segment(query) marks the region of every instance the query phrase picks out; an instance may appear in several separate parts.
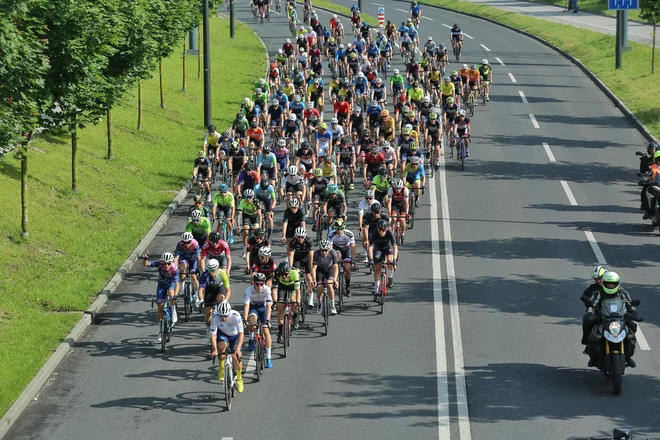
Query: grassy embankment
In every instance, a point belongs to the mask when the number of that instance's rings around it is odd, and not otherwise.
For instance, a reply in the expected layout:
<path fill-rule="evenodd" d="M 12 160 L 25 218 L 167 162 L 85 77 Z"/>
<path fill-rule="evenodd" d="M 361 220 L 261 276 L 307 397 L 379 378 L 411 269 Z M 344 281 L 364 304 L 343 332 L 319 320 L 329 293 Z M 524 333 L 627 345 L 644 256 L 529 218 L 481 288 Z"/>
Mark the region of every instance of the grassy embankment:
<path fill-rule="evenodd" d="M 20 237 L 20 163 L 11 156 L 0 161 L 0 251 L 5 262 L 0 279 L 0 415 L 4 414 L 92 301 L 148 230 L 189 177 L 193 159 L 200 148 L 203 135 L 203 82 L 197 79 L 197 56 L 187 56 L 187 93 L 182 93 L 182 62 L 183 40 L 170 59 L 164 60 L 166 110 L 160 108 L 158 75 L 143 84 L 143 130 L 137 131 L 137 90 L 130 91 L 124 105 L 113 110 L 115 161 L 105 160 L 107 148 L 104 121 L 79 132 L 79 194 L 71 193 L 70 162 L 70 141 L 68 136 L 44 136 L 34 142 L 29 163 L 29 242 L 23 242 Z M 229 40 L 229 20 L 211 18 L 213 121 L 219 127 L 228 127 L 243 97 L 250 94 L 254 81 L 266 71 L 264 48 L 254 33 L 245 25 L 237 24 L 235 40 Z"/>

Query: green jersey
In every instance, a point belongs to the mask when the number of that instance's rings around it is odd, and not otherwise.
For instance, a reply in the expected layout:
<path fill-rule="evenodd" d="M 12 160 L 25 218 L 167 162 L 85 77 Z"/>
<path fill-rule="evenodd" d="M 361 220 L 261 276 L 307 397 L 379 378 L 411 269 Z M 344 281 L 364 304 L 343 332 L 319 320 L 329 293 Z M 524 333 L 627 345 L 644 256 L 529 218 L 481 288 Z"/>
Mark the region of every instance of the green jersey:
<path fill-rule="evenodd" d="M 398 75 L 393 75 L 390 79 L 390 83 L 394 85 L 402 85 L 404 82 L 404 77 L 400 74 Z"/>
<path fill-rule="evenodd" d="M 372 183 L 375 187 L 378 192 L 382 193 L 387 192 L 391 185 L 389 180 L 388 177 L 384 177 L 380 175 L 378 175 L 373 178 Z"/>
<path fill-rule="evenodd" d="M 331 202 L 336 202 L 334 201 L 343 202 L 347 199 L 346 198 L 344 192 L 340 189 L 337 190 L 336 197 L 333 199 L 331 199 L 328 190 L 326 189 L 324 193 L 324 198 L 323 200 Z"/>
<path fill-rule="evenodd" d="M 278 284 L 284 287 L 293 287 L 293 289 L 300 289 L 300 280 L 299 273 L 295 268 L 291 268 L 287 278 L 283 278 L 278 272 L 275 273 L 274 280 L 274 288 Z"/>
<path fill-rule="evenodd" d="M 254 198 L 252 203 L 249 203 L 246 199 L 242 199 L 238 207 L 238 211 L 250 216 L 255 215 L 260 208 L 258 204 L 254 202 Z"/>
<path fill-rule="evenodd" d="M 233 208 L 235 206 L 234 201 L 234 196 L 231 192 L 227 192 L 227 194 L 223 197 L 220 192 L 217 192 L 213 200 L 214 205 L 217 205 L 221 207 L 225 207 L 228 206 Z"/>
<path fill-rule="evenodd" d="M 199 225 L 195 225 L 195 223 L 191 220 L 188 221 L 186 228 L 186 232 L 190 232 L 194 235 L 207 235 L 211 233 L 211 223 L 207 217 L 203 217 Z"/>
<path fill-rule="evenodd" d="M 232 123 L 232 127 L 236 130 L 244 131 L 248 129 L 249 125 L 247 120 L 245 117 L 242 119 L 235 118 L 233 122 Z"/>

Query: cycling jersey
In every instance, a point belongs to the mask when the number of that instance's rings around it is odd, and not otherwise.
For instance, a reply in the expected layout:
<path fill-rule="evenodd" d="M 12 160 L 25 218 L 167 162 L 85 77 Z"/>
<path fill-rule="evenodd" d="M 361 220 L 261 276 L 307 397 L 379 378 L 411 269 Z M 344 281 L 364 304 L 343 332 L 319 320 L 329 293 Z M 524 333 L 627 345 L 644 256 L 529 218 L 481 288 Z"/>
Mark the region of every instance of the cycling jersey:
<path fill-rule="evenodd" d="M 279 288 L 288 288 L 287 290 L 291 288 L 295 289 L 299 289 L 300 285 L 300 280 L 299 273 L 295 268 L 291 268 L 286 278 L 281 275 L 278 270 L 274 273 L 274 282 L 276 282 Z"/>
<path fill-rule="evenodd" d="M 467 129 L 467 125 L 470 124 L 470 119 L 466 117 L 465 117 L 461 122 L 460 117 L 457 116 L 454 121 L 454 123 L 457 127 L 458 130 L 465 130 Z"/>
<path fill-rule="evenodd" d="M 251 307 L 264 307 L 268 303 L 272 303 L 273 301 L 271 293 L 271 289 L 267 285 L 263 285 L 260 291 L 257 291 L 254 286 L 249 286 L 245 291 L 244 304 L 250 304 Z"/>
<path fill-rule="evenodd" d="M 454 94 L 455 90 L 454 84 L 450 82 L 449 84 L 442 82 L 444 83 L 440 86 L 440 90 L 443 96 L 450 96 Z"/>
<path fill-rule="evenodd" d="M 431 71 L 428 76 L 429 80 L 435 82 L 439 82 L 441 79 L 441 72 L 439 71 Z"/>
<path fill-rule="evenodd" d="M 303 178 L 300 174 L 292 175 L 288 174 L 283 178 L 281 180 L 281 187 L 284 188 L 286 187 L 286 184 L 293 185 L 293 186 L 304 183 L 303 182 Z"/>
<path fill-rule="evenodd" d="M 208 132 L 205 135 L 205 137 L 203 143 L 206 144 L 216 147 L 218 143 L 220 136 L 220 134 L 216 131 L 212 134 Z"/>
<path fill-rule="evenodd" d="M 209 240 L 207 240 L 202 248 L 201 255 L 202 258 L 215 258 L 230 255 L 231 253 L 228 243 L 224 240 L 220 240 L 216 245 Z"/>
<path fill-rule="evenodd" d="M 409 182 L 414 182 L 419 180 L 425 176 L 424 167 L 420 165 L 413 167 L 411 163 L 406 163 L 403 170 L 402 174 L 406 176 L 406 180 Z"/>
<path fill-rule="evenodd" d="M 163 265 L 161 260 L 157 260 L 148 263 L 148 267 L 157 267 L 159 276 L 158 283 L 162 285 L 171 286 L 172 290 L 174 287 L 174 283 L 179 283 L 179 276 L 178 267 L 173 264 L 171 264 L 167 267 Z"/>
<path fill-rule="evenodd" d="M 293 262 L 298 261 L 306 259 L 309 255 L 309 252 L 312 250 L 313 246 L 311 239 L 306 237 L 302 242 L 296 239 L 290 241 L 289 244 L 288 251 L 294 253 L 293 258 Z"/>
<path fill-rule="evenodd" d="M 332 249 L 325 255 L 322 254 L 320 250 L 315 250 L 313 257 L 313 264 L 322 269 L 327 270 L 334 265 L 338 264 L 338 258 L 336 253 Z"/>
<path fill-rule="evenodd" d="M 194 164 L 194 168 L 197 168 L 198 174 L 198 176 L 206 176 L 211 166 L 211 162 L 208 158 L 204 157 L 205 158 L 199 158 L 195 159 Z"/>
<path fill-rule="evenodd" d="M 245 214 L 249 216 L 251 216 L 255 215 L 260 208 L 258 204 L 253 201 L 251 203 L 246 199 L 242 199 L 239 204 L 238 209 L 239 212 L 243 212 Z"/>
<path fill-rule="evenodd" d="M 380 153 L 382 153 L 386 163 L 394 160 L 395 156 L 395 150 L 391 147 L 383 148 L 382 146 L 380 149 Z"/>
<path fill-rule="evenodd" d="M 393 75 L 390 79 L 390 83 L 393 85 L 403 85 L 404 81 L 405 81 L 404 77 L 400 74 L 396 75 Z"/>
<path fill-rule="evenodd" d="M 199 287 L 208 290 L 206 291 L 213 290 L 217 294 L 219 289 L 222 287 L 230 287 L 230 282 L 228 276 L 224 270 L 218 270 L 215 276 L 211 276 L 211 274 L 206 270 L 200 277 L 200 283 Z"/>
<path fill-rule="evenodd" d="M 329 234 L 328 239 L 332 244 L 336 248 L 344 248 L 356 245 L 355 244 L 355 238 L 353 233 L 349 229 L 344 229 L 343 234 L 339 234 L 334 230 Z"/>
<path fill-rule="evenodd" d="M 255 195 L 259 200 L 264 201 L 268 200 L 269 199 L 275 200 L 276 198 L 276 194 L 274 189 L 272 185 L 269 184 L 266 188 L 264 188 L 260 185 L 255 188 Z"/>
<path fill-rule="evenodd" d="M 408 96 L 409 100 L 414 101 L 420 101 L 423 99 L 424 95 L 424 91 L 421 87 L 416 89 L 412 88 L 408 90 Z"/>
<path fill-rule="evenodd" d="M 316 178 L 316 177 L 310 180 L 309 185 L 309 186 L 313 188 L 313 191 L 314 195 L 323 195 L 329 183 L 328 179 L 325 177 L 321 176 L 320 179 Z"/>
<path fill-rule="evenodd" d="M 240 333 L 243 333 L 243 322 L 239 313 L 235 310 L 230 310 L 227 321 L 223 321 L 218 313 L 213 315 L 210 326 L 210 334 L 216 336 L 236 336 Z"/>
<path fill-rule="evenodd" d="M 387 192 L 387 191 L 391 184 L 388 177 L 384 177 L 380 175 L 377 175 L 377 176 L 373 178 L 372 183 L 375 187 L 376 191 L 383 193 Z"/>
<path fill-rule="evenodd" d="M 408 188 L 404 186 L 401 190 L 394 190 L 394 188 L 390 188 L 388 191 L 388 196 L 394 206 L 396 204 L 400 204 L 406 201 L 409 196 L 409 192 Z"/>
<path fill-rule="evenodd" d="M 381 251 L 393 248 L 396 244 L 392 231 L 388 229 L 385 234 L 381 236 L 378 230 L 374 229 L 370 234 L 369 241 L 369 246 Z"/>
<path fill-rule="evenodd" d="M 191 220 L 188 221 L 186 227 L 186 232 L 191 232 L 194 236 L 203 235 L 208 235 L 211 231 L 211 224 L 208 217 L 202 217 L 201 221 L 199 225 L 195 225 L 195 223 Z"/>
<path fill-rule="evenodd" d="M 321 166 L 322 173 L 323 177 L 328 178 L 326 179 L 333 178 L 335 178 L 334 177 L 336 173 L 336 165 L 333 163 L 329 163 L 329 165 L 328 165 L 324 162 Z"/>
<path fill-rule="evenodd" d="M 272 152 L 267 155 L 269 156 L 264 156 L 263 153 L 259 154 L 257 161 L 257 167 L 261 166 L 263 170 L 263 168 L 269 169 L 273 168 L 276 164 L 277 160 L 276 161 L 276 157 Z"/>
<path fill-rule="evenodd" d="M 252 271 L 262 273 L 269 279 L 273 277 L 272 276 L 276 269 L 276 265 L 272 257 L 269 257 L 266 262 L 262 262 L 260 258 L 257 258 L 253 264 Z"/>
<path fill-rule="evenodd" d="M 197 241 L 194 239 L 187 244 L 181 240 L 176 246 L 174 256 L 183 259 L 189 260 L 200 256 L 200 247 Z"/>

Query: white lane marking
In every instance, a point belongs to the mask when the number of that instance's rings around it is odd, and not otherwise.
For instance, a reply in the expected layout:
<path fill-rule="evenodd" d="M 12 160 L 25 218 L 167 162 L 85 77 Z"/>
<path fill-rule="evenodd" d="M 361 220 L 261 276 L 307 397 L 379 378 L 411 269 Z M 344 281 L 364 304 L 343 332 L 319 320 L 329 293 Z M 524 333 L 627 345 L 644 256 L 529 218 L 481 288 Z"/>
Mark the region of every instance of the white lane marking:
<path fill-rule="evenodd" d="M 464 35 L 470 39 L 472 39 L 473 41 L 474 38 L 468 34 L 467 33 L 463 33 L 463 35 Z"/>
<path fill-rule="evenodd" d="M 588 230 L 584 232 L 588 240 L 597 259 L 599 264 L 603 265 L 608 264 L 592 232 Z"/>
<path fill-rule="evenodd" d="M 443 26 L 450 29 L 453 27 L 446 24 L 442 23 L 442 27 Z"/>
<path fill-rule="evenodd" d="M 418 47 L 415 47 L 415 52 L 419 54 L 420 55 L 422 54 Z"/>
<path fill-rule="evenodd" d="M 281 13 L 274 10 L 270 11 L 279 15 L 281 15 Z"/>
<path fill-rule="evenodd" d="M 517 81 L 512 73 L 508 73 L 508 75 L 513 83 L 517 83 Z"/>
<path fill-rule="evenodd" d="M 221 440 L 232 440 L 235 438 L 231 437 L 222 437 Z"/>
<path fill-rule="evenodd" d="M 523 103 L 527 104 L 528 102 L 528 101 L 523 92 L 522 91 L 518 91 L 519 94 L 521 98 Z"/>
<path fill-rule="evenodd" d="M 548 143 L 544 142 L 542 144 L 546 153 L 548 157 L 551 162 L 555 162 L 556 160 L 552 152 Z"/>
<path fill-rule="evenodd" d="M 410 12 L 402 9 L 396 8 L 396 10 L 406 13 L 408 13 Z"/>
<path fill-rule="evenodd" d="M 566 194 L 569 201 L 572 206 L 577 206 L 578 204 L 567 182 L 563 180 L 559 180 Z"/>
<path fill-rule="evenodd" d="M 443 223 L 446 267 L 449 292 L 449 301 L 452 331 L 456 394 L 456 400 L 460 440 L 471 440 L 470 422 L 464 366 L 463 347 L 457 293 L 456 279 L 453 255 L 453 245 L 452 241 L 448 198 L 446 178 L 444 166 L 444 155 L 440 155 L 440 171 L 441 201 Z"/>
<path fill-rule="evenodd" d="M 641 325 L 638 324 L 638 328 L 636 333 L 636 337 L 638 344 L 639 348 L 646 351 L 650 351 L 651 350 L 649 345 L 643 333 L 642 332 Z"/>
<path fill-rule="evenodd" d="M 480 45 L 485 51 L 490 52 L 491 50 L 483 44 L 480 44 Z"/>
<path fill-rule="evenodd" d="M 494 58 L 499 62 L 501 66 L 506 66 L 505 64 L 500 58 L 496 57 Z"/>
<path fill-rule="evenodd" d="M 534 128 L 539 129 L 540 127 L 534 115 L 530 113 L 529 116 L 531 120 L 534 127 Z"/>
<path fill-rule="evenodd" d="M 373 5 L 375 5 L 383 7 L 386 5 L 383 4 L 372 2 Z"/>
<path fill-rule="evenodd" d="M 246 367 L 245 369 L 245 373 L 248 374 L 253 374 L 253 372 L 256 376 L 256 371 L 257 365 L 256 363 L 254 351 L 251 354 Z"/>
<path fill-rule="evenodd" d="M 398 43 L 395 41 L 394 44 L 397 49 L 400 47 Z"/>
<path fill-rule="evenodd" d="M 438 438 L 443 439 L 450 438 L 449 400 L 448 383 L 448 373 L 444 315 L 442 293 L 442 268 L 440 252 L 440 224 L 437 213 L 437 197 L 436 193 L 435 182 L 430 185 L 430 192 L 431 210 L 430 214 L 431 224 L 434 225 L 431 229 L 432 241 L 432 261 L 434 269 L 433 276 L 433 288 L 435 332 L 436 364 L 436 383 L 438 400 L 437 404 L 438 418 Z"/>
<path fill-rule="evenodd" d="M 430 21 L 433 21 L 433 19 L 425 16 L 422 16 L 423 19 L 426 19 Z"/>

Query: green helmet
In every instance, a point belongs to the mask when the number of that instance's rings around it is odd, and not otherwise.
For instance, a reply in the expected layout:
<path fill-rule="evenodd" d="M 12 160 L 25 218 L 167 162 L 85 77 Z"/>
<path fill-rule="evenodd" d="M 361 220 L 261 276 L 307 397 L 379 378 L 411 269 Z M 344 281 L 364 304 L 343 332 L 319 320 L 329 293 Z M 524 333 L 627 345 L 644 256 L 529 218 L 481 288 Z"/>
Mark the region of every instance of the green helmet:
<path fill-rule="evenodd" d="M 331 184 L 327 186 L 327 190 L 329 194 L 336 194 L 338 191 L 338 186 L 335 184 Z"/>
<path fill-rule="evenodd" d="M 610 295 L 614 295 L 619 291 L 620 277 L 616 272 L 612 272 L 608 271 L 603 275 L 602 280 L 602 287 L 604 292 Z"/>
<path fill-rule="evenodd" d="M 660 151 L 656 151 L 653 156 L 653 162 L 655 162 L 659 157 L 660 159 Z"/>

